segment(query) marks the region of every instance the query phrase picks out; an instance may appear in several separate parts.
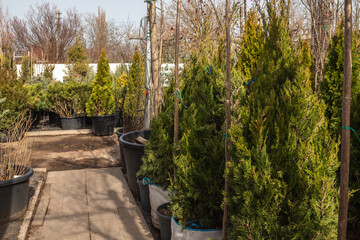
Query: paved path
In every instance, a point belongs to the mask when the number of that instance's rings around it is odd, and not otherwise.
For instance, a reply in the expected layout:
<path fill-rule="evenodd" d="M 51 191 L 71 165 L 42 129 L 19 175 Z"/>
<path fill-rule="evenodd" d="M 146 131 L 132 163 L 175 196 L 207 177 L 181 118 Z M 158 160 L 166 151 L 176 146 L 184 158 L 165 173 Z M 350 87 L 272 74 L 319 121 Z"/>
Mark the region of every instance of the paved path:
<path fill-rule="evenodd" d="M 38 208 L 31 226 L 28 239 L 31 240 L 63 240 L 67 239 L 92 240 L 104 239 L 109 240 L 114 239 L 133 240 L 153 239 L 142 215 L 135 202 L 120 168 L 107 168 L 105 169 L 91 169 L 49 172 L 44 190 Z"/>

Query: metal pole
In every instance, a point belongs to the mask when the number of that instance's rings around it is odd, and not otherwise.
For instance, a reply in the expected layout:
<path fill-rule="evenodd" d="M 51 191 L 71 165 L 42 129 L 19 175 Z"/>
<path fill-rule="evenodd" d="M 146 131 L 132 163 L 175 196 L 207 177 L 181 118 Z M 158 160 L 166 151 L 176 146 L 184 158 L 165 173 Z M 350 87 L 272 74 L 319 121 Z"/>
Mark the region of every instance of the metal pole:
<path fill-rule="evenodd" d="M 348 207 L 349 181 L 350 159 L 350 136 L 351 132 L 350 129 L 351 91 L 352 63 L 352 0 L 345 0 L 345 23 L 344 46 L 344 76 L 343 89 L 342 112 L 342 124 L 341 155 L 340 180 L 340 204 L 339 208 L 338 229 L 338 240 L 346 240 Z"/>
<path fill-rule="evenodd" d="M 145 95 L 145 101 L 144 122 L 144 128 L 149 130 L 150 126 L 150 112 L 151 100 L 150 96 L 151 92 L 150 93 L 151 85 L 150 75 L 151 69 L 151 51 L 150 30 L 150 17 L 149 15 L 150 7 L 148 3 L 148 14 L 146 20 L 147 18 L 147 25 L 146 46 L 146 61 L 145 82 L 145 87 L 146 91 L 150 91 Z"/>

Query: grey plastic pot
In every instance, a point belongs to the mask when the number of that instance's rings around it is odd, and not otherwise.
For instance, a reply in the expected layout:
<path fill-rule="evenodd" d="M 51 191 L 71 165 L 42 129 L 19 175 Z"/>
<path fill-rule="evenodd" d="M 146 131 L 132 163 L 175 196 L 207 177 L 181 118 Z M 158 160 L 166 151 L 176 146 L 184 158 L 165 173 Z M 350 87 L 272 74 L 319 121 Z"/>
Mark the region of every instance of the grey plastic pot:
<path fill-rule="evenodd" d="M 135 139 L 139 136 L 149 140 L 151 134 L 151 130 L 138 130 L 140 131 L 135 131 L 124 134 L 120 137 L 120 141 L 123 146 L 127 174 L 129 187 L 133 194 L 136 199 L 140 199 L 139 187 L 137 183 L 137 179 L 136 175 L 139 170 L 142 163 L 142 159 L 144 152 L 145 145 L 141 144 L 136 144 Z"/>
<path fill-rule="evenodd" d="M 143 176 L 137 178 L 137 183 L 139 187 L 141 203 L 141 207 L 143 211 L 148 212 L 152 211 L 151 210 L 150 200 L 149 195 L 149 187 L 148 185 L 143 183 Z"/>
<path fill-rule="evenodd" d="M 171 216 L 167 216 L 160 213 L 159 210 L 159 209 L 167 207 L 170 203 L 166 203 L 157 207 L 156 212 L 157 215 L 159 219 L 159 223 L 160 227 L 159 226 L 160 234 L 160 239 L 163 240 L 170 240 L 171 238 Z"/>
<path fill-rule="evenodd" d="M 19 218 L 25 214 L 27 210 L 29 197 L 28 195 L 29 187 L 29 180 L 33 173 L 33 169 L 30 167 L 25 167 L 27 171 L 24 175 L 10 180 L 0 181 L 0 224 L 8 222 Z"/>

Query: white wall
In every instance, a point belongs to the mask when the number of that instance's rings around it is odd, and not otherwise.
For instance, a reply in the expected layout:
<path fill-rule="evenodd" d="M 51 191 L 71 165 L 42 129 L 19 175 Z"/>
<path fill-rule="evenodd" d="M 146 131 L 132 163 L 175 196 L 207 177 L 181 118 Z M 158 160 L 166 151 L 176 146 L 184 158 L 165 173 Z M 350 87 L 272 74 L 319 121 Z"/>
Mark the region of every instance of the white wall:
<path fill-rule="evenodd" d="M 56 66 L 55 67 L 53 72 L 53 76 L 55 80 L 59 81 L 63 81 L 63 79 L 66 75 L 66 64 L 52 64 Z M 161 69 L 162 72 L 168 72 L 173 70 L 175 66 L 175 64 L 170 64 L 164 63 L 166 64 L 162 64 Z M 34 68 L 35 72 L 35 76 L 40 74 L 44 72 L 44 64 L 35 64 Z M 111 63 L 109 64 L 110 68 L 110 72 L 114 73 L 116 69 L 122 63 Z M 97 64 L 89 64 L 89 65 L 96 73 L 97 69 Z M 17 64 L 17 73 L 19 77 L 21 69 L 21 64 Z M 184 65 L 185 64 L 179 64 L 179 68 L 182 69 Z M 129 63 L 125 63 L 125 64 L 129 66 Z"/>

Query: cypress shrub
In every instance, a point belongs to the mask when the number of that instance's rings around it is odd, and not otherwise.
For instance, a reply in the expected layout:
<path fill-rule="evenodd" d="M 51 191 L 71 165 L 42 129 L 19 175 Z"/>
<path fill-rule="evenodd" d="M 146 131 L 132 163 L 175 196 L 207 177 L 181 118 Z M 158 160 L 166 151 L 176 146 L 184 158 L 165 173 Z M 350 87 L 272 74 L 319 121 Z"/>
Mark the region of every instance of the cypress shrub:
<path fill-rule="evenodd" d="M 128 132 L 140 129 L 142 129 L 143 125 L 144 107 L 144 86 L 145 80 L 143 60 L 137 48 L 136 49 L 130 69 L 130 75 L 127 82 L 126 87 L 126 94 L 125 94 L 123 114 L 124 118 L 124 132 Z"/>
<path fill-rule="evenodd" d="M 92 93 L 89 100 L 86 104 L 86 112 L 88 116 L 94 116 L 109 115 L 114 114 L 115 110 L 115 101 L 112 92 L 112 81 L 110 75 L 110 70 L 108 61 L 106 55 L 105 48 L 101 52 L 98 63 L 96 77 L 93 82 Z"/>
<path fill-rule="evenodd" d="M 331 138 L 325 116 L 325 103 L 315 95 L 311 86 L 311 59 L 308 43 L 300 41 L 299 47 L 292 43 L 288 30 L 288 6 L 285 1 L 280 1 L 277 6 L 274 2 L 267 2 L 267 21 L 263 22 L 264 30 L 262 39 L 264 46 L 260 59 L 260 77 L 248 87 L 248 92 L 238 110 L 239 115 L 231 130 L 231 138 L 233 142 L 232 157 L 227 174 L 229 181 L 231 192 L 227 199 L 230 209 L 230 216 L 229 239 L 334 239 L 337 235 L 337 201 L 338 189 L 335 183 L 335 172 L 338 168 L 339 164 L 337 156 L 338 143 Z"/>
<path fill-rule="evenodd" d="M 325 66 L 325 70 L 324 79 L 321 85 L 321 98 L 326 102 L 326 116 L 329 121 L 329 130 L 333 137 L 340 139 L 341 135 L 342 113 L 342 101 L 344 73 L 344 24 L 342 21 L 337 28 L 335 34 L 331 40 L 327 58 L 327 62 Z M 360 144 L 355 134 L 351 133 L 351 148 L 350 171 L 349 187 L 351 192 L 349 200 L 349 214 L 348 219 L 350 229 L 360 229 L 360 192 L 358 191 L 360 184 Z M 352 70 L 351 122 L 351 127 L 355 129 L 358 133 L 360 129 L 360 66 L 358 46 L 359 46 L 359 33 L 353 33 L 353 47 L 352 51 L 353 55 Z"/>

